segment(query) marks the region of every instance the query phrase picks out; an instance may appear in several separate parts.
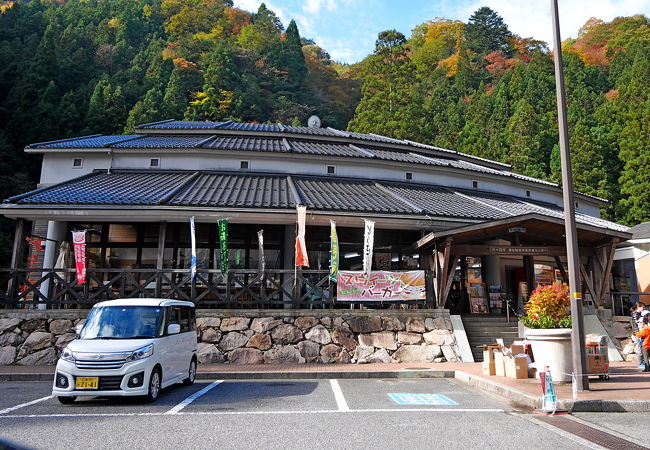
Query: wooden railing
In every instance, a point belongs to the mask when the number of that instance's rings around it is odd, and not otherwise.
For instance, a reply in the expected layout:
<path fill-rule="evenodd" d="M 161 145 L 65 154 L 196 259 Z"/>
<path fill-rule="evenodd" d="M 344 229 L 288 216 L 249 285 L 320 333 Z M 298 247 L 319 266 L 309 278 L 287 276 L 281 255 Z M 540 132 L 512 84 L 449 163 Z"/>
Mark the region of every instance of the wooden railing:
<path fill-rule="evenodd" d="M 254 269 L 240 269 L 230 270 L 225 277 L 217 270 L 198 269 L 193 281 L 187 269 L 88 269 L 86 283 L 78 285 L 74 269 L 47 269 L 43 270 L 25 269 L 0 269 L 0 307 L 5 308 L 25 307 L 29 305 L 44 305 L 48 308 L 88 308 L 100 301 L 121 298 L 170 298 L 191 301 L 204 308 L 284 308 L 288 307 L 297 308 L 350 308 L 348 303 L 336 304 L 336 285 L 328 281 L 328 270 L 267 270 L 262 273 Z"/>

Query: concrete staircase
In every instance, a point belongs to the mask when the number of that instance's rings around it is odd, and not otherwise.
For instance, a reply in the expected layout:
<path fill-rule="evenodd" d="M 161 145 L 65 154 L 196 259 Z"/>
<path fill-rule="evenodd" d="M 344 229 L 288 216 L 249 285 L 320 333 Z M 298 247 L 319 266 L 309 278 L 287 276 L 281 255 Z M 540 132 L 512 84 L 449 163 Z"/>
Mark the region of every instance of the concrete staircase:
<path fill-rule="evenodd" d="M 462 315 L 462 320 L 474 359 L 477 362 L 483 361 L 483 345 L 491 344 L 495 344 L 497 338 L 502 338 L 505 345 L 510 345 L 515 340 L 519 340 L 518 335 L 517 318 L 511 316 L 509 324 L 505 316 L 477 315 Z"/>

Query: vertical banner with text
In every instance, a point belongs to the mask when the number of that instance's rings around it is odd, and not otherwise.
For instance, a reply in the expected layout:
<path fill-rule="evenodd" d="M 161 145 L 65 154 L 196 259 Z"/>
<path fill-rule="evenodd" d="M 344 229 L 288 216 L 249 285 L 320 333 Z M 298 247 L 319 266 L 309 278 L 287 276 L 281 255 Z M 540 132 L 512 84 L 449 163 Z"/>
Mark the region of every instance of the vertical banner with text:
<path fill-rule="evenodd" d="M 79 231 L 77 232 L 72 232 L 73 243 L 73 247 L 78 285 L 84 284 L 86 281 L 86 231 Z"/>
<path fill-rule="evenodd" d="M 259 260 L 258 267 L 260 279 L 264 280 L 265 268 L 265 258 L 264 254 L 263 233 L 263 229 L 257 232 L 258 238 L 258 250 L 259 256 L 258 254 Z"/>
<path fill-rule="evenodd" d="M 191 279 L 194 280 L 196 275 L 197 268 L 196 249 L 195 223 L 195 219 L 193 215 L 190 219 L 191 251 L 191 260 L 190 271 Z"/>
<path fill-rule="evenodd" d="M 220 252 L 221 272 L 224 277 L 227 275 L 228 269 L 228 221 L 225 219 L 218 221 L 218 229 L 220 248 Z"/>
<path fill-rule="evenodd" d="M 297 229 L 295 259 L 295 265 L 300 266 L 309 267 L 309 263 L 306 246 L 305 237 L 306 206 L 300 205 L 297 208 Z"/>
<path fill-rule="evenodd" d="M 374 240 L 374 228 L 375 222 L 364 219 L 364 238 L 363 261 L 363 272 L 367 278 L 368 276 L 369 278 L 372 267 L 372 263 Z"/>
<path fill-rule="evenodd" d="M 336 227 L 336 223 L 330 219 L 331 231 L 330 256 L 330 269 L 329 280 L 333 282 L 337 281 L 338 270 L 339 266 L 339 244 L 337 232 Z"/>

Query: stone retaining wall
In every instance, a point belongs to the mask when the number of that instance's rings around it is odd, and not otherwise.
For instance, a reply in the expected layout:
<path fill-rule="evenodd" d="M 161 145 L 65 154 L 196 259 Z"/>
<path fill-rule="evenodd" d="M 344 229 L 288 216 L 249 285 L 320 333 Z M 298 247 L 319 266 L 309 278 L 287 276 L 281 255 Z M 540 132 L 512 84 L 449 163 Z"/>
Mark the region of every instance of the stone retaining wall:
<path fill-rule="evenodd" d="M 257 364 L 261 363 L 280 364 L 313 362 L 332 363 L 380 363 L 403 362 L 409 363 L 459 361 L 458 350 L 447 310 L 349 310 L 197 310 L 198 358 L 200 363 Z M 61 350 L 76 337 L 74 327 L 85 320 L 88 311 L 78 310 L 60 311 L 25 311 L 0 313 L 0 364 L 39 365 L 55 364 Z"/>

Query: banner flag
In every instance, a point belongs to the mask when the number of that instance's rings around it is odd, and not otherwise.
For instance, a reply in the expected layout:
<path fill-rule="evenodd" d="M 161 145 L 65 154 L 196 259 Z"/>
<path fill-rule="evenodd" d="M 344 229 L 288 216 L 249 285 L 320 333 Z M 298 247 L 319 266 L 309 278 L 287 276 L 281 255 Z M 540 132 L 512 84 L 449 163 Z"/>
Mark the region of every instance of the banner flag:
<path fill-rule="evenodd" d="M 306 206 L 298 205 L 297 208 L 297 220 L 298 228 L 296 240 L 295 263 L 296 266 L 302 266 L 309 267 L 309 263 L 305 239 Z"/>
<path fill-rule="evenodd" d="M 263 244 L 263 230 L 261 230 L 257 232 L 258 238 L 258 250 L 259 256 L 258 254 L 259 259 L 258 268 L 260 276 L 263 279 L 265 272 L 265 260 Z"/>
<path fill-rule="evenodd" d="M 74 254 L 77 278 L 77 283 L 80 285 L 86 282 L 86 231 L 79 231 L 77 232 L 72 232 Z"/>
<path fill-rule="evenodd" d="M 190 223 L 191 245 L 191 264 L 190 269 L 191 279 L 194 280 L 196 275 L 197 268 L 196 249 L 195 225 L 195 219 L 193 215 L 190 219 Z"/>
<path fill-rule="evenodd" d="M 335 221 L 330 220 L 331 228 L 330 260 L 330 271 L 329 280 L 333 282 L 337 281 L 338 270 L 339 266 L 339 244 Z"/>
<path fill-rule="evenodd" d="M 425 300 L 426 296 L 425 276 L 423 270 L 399 272 L 375 270 L 369 278 L 362 271 L 339 271 L 337 287 L 337 301 L 351 301 L 355 302 L 366 301 L 384 302 L 389 301 L 400 301 Z"/>
<path fill-rule="evenodd" d="M 218 221 L 218 229 L 220 248 L 220 252 L 221 272 L 224 277 L 227 275 L 229 263 L 228 258 L 228 221 L 225 219 Z"/>
<path fill-rule="evenodd" d="M 374 228 L 375 222 L 364 219 L 364 239 L 363 262 L 363 272 L 366 277 L 370 277 L 372 266 L 372 261 L 374 241 Z"/>

